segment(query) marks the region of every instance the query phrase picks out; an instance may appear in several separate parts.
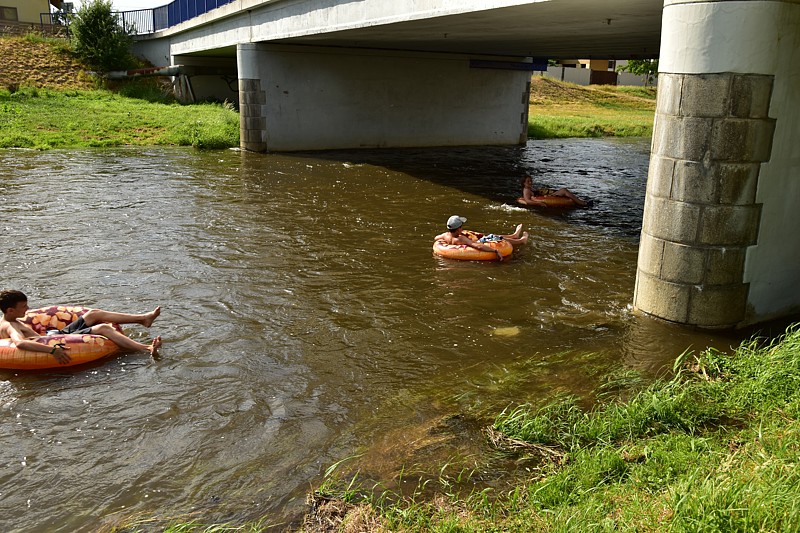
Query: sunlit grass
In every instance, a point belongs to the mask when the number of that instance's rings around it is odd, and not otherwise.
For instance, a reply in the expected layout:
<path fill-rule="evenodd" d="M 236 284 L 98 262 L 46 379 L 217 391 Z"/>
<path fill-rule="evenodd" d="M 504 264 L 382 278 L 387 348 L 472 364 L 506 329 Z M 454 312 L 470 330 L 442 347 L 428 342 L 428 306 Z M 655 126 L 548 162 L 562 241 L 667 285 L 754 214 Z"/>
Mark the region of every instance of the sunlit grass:
<path fill-rule="evenodd" d="M 632 531 L 794 531 L 800 521 L 800 398 L 800 326 L 795 326 L 781 339 L 764 346 L 757 339 L 743 343 L 732 356 L 710 349 L 699 354 L 685 353 L 676 360 L 674 377 L 634 392 L 626 402 L 609 396 L 590 410 L 580 408 L 575 398 L 566 397 L 538 406 L 523 404 L 500 413 L 489 430 L 496 445 L 521 459 L 538 460 L 541 467 L 531 470 L 530 478 L 504 490 L 481 490 L 462 496 L 451 490 L 448 481 L 432 480 L 439 488 L 438 496 L 423 498 L 423 491 L 404 497 L 369 496 L 369 491 L 358 491 L 351 479 L 346 488 L 350 495 L 346 503 L 358 512 L 352 516 L 367 517 L 383 531 L 425 532 Z M 337 482 L 330 476 L 325 485 L 326 498 L 332 499 Z M 311 519 L 303 529 L 309 533 L 321 531 Z M 341 518 L 341 531 L 347 531 L 347 518 Z M 324 516 L 324 507 L 314 511 Z"/>
<path fill-rule="evenodd" d="M 194 146 L 198 148 L 222 148 L 238 146 L 239 128 L 238 114 L 230 105 L 208 104 L 180 105 L 176 103 L 162 103 L 124 96 L 107 90 L 82 91 L 78 90 L 61 91 L 31 88 L 22 88 L 12 93 L 5 89 L 0 89 L 0 148 L 33 148 L 37 149 L 139 145 L 167 145 Z"/>
<path fill-rule="evenodd" d="M 613 136 L 630 137 L 651 136 L 654 117 L 656 92 L 654 88 L 613 86 L 592 86 L 586 87 L 547 78 L 533 77 L 529 113 L 528 135 L 532 138 L 601 137 Z"/>

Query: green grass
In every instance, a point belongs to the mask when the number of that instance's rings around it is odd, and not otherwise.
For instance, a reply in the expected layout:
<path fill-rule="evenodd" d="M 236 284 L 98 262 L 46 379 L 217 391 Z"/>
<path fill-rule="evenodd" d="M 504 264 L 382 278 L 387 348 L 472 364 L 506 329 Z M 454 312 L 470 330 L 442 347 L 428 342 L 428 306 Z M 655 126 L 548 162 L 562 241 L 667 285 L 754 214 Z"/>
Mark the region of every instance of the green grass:
<path fill-rule="evenodd" d="M 356 490 L 351 480 L 345 490 L 355 521 L 368 519 L 389 531 L 450 532 L 605 531 L 795 531 L 800 520 L 800 342 L 800 327 L 789 328 L 784 338 L 762 347 L 756 339 L 742 344 L 732 356 L 714 350 L 684 354 L 676 360 L 676 377 L 634 392 L 628 401 L 608 400 L 588 410 L 581 409 L 574 397 L 564 397 L 538 407 L 528 404 L 511 407 L 497 416 L 490 430 L 499 449 L 521 460 L 537 461 L 528 479 L 502 490 L 482 490 L 462 495 L 450 490 L 451 484 L 438 479 L 439 496 L 386 497 Z M 325 498 L 331 498 L 335 481 L 324 484 Z M 320 531 L 310 526 L 305 531 Z"/>
<path fill-rule="evenodd" d="M 596 86 L 586 87 L 547 78 L 533 77 L 529 113 L 528 134 L 529 138 L 604 137 L 610 136 L 629 137 L 646 137 L 652 135 L 655 107 L 656 91 L 653 87 Z"/>
<path fill-rule="evenodd" d="M 176 103 L 162 103 L 145 89 L 130 89 L 136 98 L 101 89 L 89 91 L 23 88 L 13 93 L 0 88 L 0 148 L 33 148 L 38 149 L 140 145 L 174 145 L 213 149 L 239 146 L 239 115 L 230 105 L 212 104 L 180 105 Z"/>

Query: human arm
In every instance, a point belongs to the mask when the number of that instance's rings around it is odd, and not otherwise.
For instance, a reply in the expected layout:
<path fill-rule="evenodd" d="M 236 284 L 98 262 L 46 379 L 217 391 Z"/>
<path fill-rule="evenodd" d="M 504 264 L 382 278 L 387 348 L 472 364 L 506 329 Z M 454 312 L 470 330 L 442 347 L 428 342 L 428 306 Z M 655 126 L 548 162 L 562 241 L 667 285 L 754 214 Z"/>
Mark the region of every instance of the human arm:
<path fill-rule="evenodd" d="M 70 348 L 64 344 L 53 346 L 47 345 L 27 338 L 19 331 L 13 327 L 8 327 L 7 332 L 13 344 L 17 349 L 44 353 L 48 353 L 54 357 L 59 364 L 65 364 L 69 362 L 70 358 L 67 352 Z"/>
<path fill-rule="evenodd" d="M 472 240 L 467 237 L 463 236 L 459 236 L 459 244 L 464 244 L 478 250 L 482 251 L 495 253 L 500 261 L 504 260 L 502 254 L 499 249 L 494 248 L 491 246 L 481 242 Z"/>

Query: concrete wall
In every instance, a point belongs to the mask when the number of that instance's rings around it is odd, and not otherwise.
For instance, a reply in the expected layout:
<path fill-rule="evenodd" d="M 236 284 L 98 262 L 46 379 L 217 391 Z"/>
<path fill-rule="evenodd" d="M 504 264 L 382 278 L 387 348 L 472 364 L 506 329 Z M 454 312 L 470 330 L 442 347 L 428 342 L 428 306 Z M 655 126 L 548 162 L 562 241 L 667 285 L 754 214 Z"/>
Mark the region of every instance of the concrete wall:
<path fill-rule="evenodd" d="M 240 45 L 238 54 L 240 83 L 249 80 L 242 95 L 243 141 L 263 123 L 266 133 L 264 138 L 252 137 L 253 147 L 263 141 L 268 149 L 278 151 L 374 147 L 399 147 L 518 144 L 527 139 L 527 105 L 530 71 L 470 67 L 470 58 L 456 55 L 247 44 Z M 519 62 L 520 58 L 505 58 Z"/>
<path fill-rule="evenodd" d="M 800 238 L 795 230 L 800 222 L 800 130 L 800 3 L 785 1 L 721 1 L 667 0 L 665 4 L 657 107 L 634 302 L 636 309 L 671 321 L 709 327 L 741 326 L 800 312 Z"/>

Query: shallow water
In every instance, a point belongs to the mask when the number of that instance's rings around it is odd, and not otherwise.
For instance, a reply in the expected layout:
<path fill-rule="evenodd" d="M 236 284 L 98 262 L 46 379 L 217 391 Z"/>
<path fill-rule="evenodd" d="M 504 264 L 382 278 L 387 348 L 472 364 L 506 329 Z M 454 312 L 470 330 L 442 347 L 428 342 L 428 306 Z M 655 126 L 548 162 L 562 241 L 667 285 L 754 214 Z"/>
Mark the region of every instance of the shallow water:
<path fill-rule="evenodd" d="M 659 323 L 630 313 L 648 158 L 648 140 L 531 141 L 526 147 L 383 151 L 272 155 L 165 148 L 56 151 L 1 150 L 3 286 L 25 291 L 32 307 L 65 303 L 142 313 L 162 304 L 164 312 L 150 331 L 133 325 L 125 331 L 144 343 L 157 333 L 166 339 L 161 356 L 153 361 L 144 353 L 125 353 L 86 367 L 31 373 L 0 370 L 0 528 L 4 531 L 90 531 L 131 517 L 188 517 L 207 522 L 238 521 L 266 514 L 276 524 L 288 524 L 304 511 L 304 497 L 330 464 L 359 453 L 362 475 L 387 482 L 405 462 L 423 463 L 474 452 L 484 418 L 515 402 L 539 402 L 565 391 L 586 396 L 610 373 L 638 370 L 649 378 L 663 372 L 683 349 L 736 344 L 738 339 Z M 468 217 L 468 228 L 497 233 L 511 232 L 518 222 L 531 232 L 531 242 L 503 264 L 448 261 L 431 255 L 431 242 L 451 213 Z M 597 202 L 592 209 L 544 212 L 515 207 L 520 175 L 531 172 L 537 184 L 566 187 Z"/>

